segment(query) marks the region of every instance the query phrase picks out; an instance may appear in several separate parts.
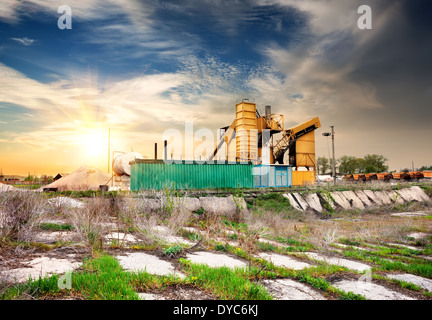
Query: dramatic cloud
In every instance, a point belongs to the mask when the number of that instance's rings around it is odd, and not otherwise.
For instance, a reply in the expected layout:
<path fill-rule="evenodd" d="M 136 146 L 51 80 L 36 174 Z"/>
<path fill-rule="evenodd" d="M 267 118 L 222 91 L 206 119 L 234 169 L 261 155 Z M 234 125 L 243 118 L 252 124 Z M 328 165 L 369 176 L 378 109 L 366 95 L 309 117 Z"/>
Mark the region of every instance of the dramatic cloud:
<path fill-rule="evenodd" d="M 27 146 L 52 151 L 61 146 L 75 145 L 77 132 L 91 128 L 112 129 L 117 139 L 116 148 L 152 152 L 152 145 L 169 128 L 183 130 L 185 121 L 194 121 L 195 128 L 208 128 L 213 131 L 232 122 L 235 103 L 246 97 L 256 102 L 260 112 L 265 105 L 271 105 L 274 113 L 284 113 L 286 128 L 316 116 L 320 118 L 323 127 L 317 131 L 317 155 L 327 155 L 328 143 L 321 133 L 331 125 L 336 126 L 336 156 L 378 153 L 390 158 L 390 168 L 398 170 L 415 160 L 421 165 L 430 163 L 431 153 L 423 147 L 429 143 L 432 93 L 432 28 L 428 5 L 419 0 L 350 0 L 314 0 L 166 1 L 92 0 L 84 2 L 72 0 L 67 3 L 72 9 L 73 29 L 60 31 L 57 27 L 59 1 L 28 0 L 24 1 L 4 0 L 0 9 L 0 23 L 5 41 L 0 48 L 0 155 L 3 145 Z M 372 9 L 372 30 L 360 30 L 357 25 L 359 5 L 369 5 Z"/>
<path fill-rule="evenodd" d="M 35 41 L 34 39 L 30 39 L 30 38 L 25 37 L 23 38 L 11 38 L 11 40 L 13 40 L 25 46 L 28 46 L 32 45 Z"/>

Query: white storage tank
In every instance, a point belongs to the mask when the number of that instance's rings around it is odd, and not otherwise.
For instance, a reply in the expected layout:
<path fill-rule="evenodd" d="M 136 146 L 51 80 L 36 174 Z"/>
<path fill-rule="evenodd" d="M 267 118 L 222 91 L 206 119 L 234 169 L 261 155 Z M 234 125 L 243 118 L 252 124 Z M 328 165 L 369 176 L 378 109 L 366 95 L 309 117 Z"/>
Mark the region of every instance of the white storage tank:
<path fill-rule="evenodd" d="M 131 152 L 129 153 L 120 154 L 116 156 L 115 157 L 113 163 L 113 170 L 115 174 L 119 176 L 126 175 L 130 176 L 131 170 L 130 161 L 132 161 L 136 159 L 144 159 L 142 155 L 136 152 Z"/>

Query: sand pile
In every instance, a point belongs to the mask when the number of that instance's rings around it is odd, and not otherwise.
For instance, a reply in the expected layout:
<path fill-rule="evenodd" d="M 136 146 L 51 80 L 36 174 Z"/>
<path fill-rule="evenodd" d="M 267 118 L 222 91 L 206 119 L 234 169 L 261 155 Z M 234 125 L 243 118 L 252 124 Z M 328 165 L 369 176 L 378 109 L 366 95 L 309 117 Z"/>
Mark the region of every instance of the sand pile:
<path fill-rule="evenodd" d="M 71 191 L 94 190 L 98 190 L 100 185 L 104 185 L 108 183 L 111 178 L 111 175 L 96 168 L 88 166 L 83 166 L 78 169 L 70 174 L 50 184 L 43 187 L 44 188 L 56 188 L 60 191 Z"/>
<path fill-rule="evenodd" d="M 0 192 L 7 191 L 16 191 L 21 189 L 14 187 L 13 186 L 1 183 L 0 184 Z"/>

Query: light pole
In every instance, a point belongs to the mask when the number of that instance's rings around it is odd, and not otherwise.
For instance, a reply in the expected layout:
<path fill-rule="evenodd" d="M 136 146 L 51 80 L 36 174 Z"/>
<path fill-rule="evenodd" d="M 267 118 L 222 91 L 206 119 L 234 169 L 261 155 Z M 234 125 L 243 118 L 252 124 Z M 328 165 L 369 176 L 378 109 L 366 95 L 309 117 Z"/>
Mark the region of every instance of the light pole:
<path fill-rule="evenodd" d="M 336 176 L 335 155 L 334 138 L 334 126 L 330 126 L 331 130 L 331 132 L 326 132 L 321 135 L 326 136 L 331 136 L 332 138 L 332 148 L 333 158 L 332 169 L 333 181 L 335 185 L 336 183 Z"/>
<path fill-rule="evenodd" d="M 108 136 L 108 175 L 110 172 L 110 129 L 109 127 Z"/>

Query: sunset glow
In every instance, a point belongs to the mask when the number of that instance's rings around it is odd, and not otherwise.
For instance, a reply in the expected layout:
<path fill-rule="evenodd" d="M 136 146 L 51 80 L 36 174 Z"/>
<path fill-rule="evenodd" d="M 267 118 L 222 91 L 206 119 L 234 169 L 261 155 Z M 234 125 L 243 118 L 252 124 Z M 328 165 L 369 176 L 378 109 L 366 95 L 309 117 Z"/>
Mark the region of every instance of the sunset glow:
<path fill-rule="evenodd" d="M 72 24 L 63 19 L 64 28 L 59 28 L 58 2 L 32 0 L 21 2 L 6 0 L 0 4 L 0 26 L 2 40 L 0 47 L 0 168 L 7 174 L 52 174 L 71 171 L 83 165 L 93 165 L 107 171 L 108 156 L 108 132 L 111 127 L 110 151 L 128 152 L 132 150 L 150 158 L 154 158 L 154 144 L 158 143 L 159 159 L 162 155 L 162 134 L 169 129 L 184 131 L 185 122 L 193 122 L 195 130 L 208 129 L 216 136 L 218 128 L 229 126 L 235 117 L 235 104 L 245 98 L 256 103 L 258 111 L 263 114 L 265 105 L 271 105 L 272 112 L 284 115 L 286 129 L 314 117 L 319 117 L 322 125 L 316 132 L 316 156 L 329 156 L 328 140 L 321 135 L 334 125 L 336 157 L 346 155 L 362 157 L 368 154 L 380 154 L 388 158 L 391 171 L 413 166 L 431 165 L 432 151 L 429 147 L 432 134 L 431 120 L 432 47 L 430 9 L 425 1 L 410 0 L 392 1 L 335 0 L 323 1 L 272 0 L 268 1 L 250 0 L 233 1 L 229 6 L 223 1 L 70 1 Z M 365 5 L 370 6 L 371 21 L 366 21 L 358 9 Z"/>

